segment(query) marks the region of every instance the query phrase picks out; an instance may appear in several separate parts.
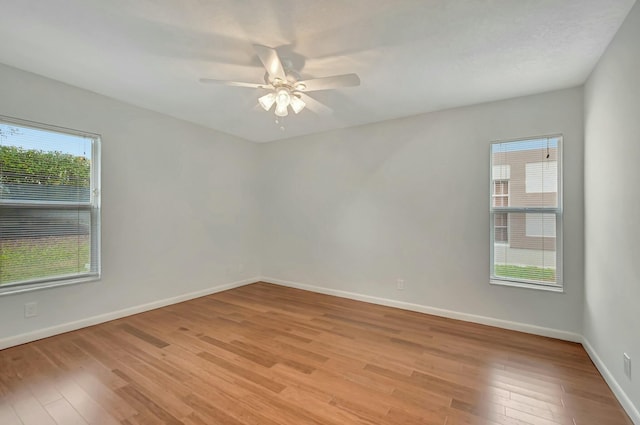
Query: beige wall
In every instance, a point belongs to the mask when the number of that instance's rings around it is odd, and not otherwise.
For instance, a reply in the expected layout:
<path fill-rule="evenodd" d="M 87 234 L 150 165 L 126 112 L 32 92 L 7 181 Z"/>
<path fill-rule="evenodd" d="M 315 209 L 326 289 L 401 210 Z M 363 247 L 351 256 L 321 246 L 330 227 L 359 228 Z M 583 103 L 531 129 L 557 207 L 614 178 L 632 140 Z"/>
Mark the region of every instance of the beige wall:
<path fill-rule="evenodd" d="M 100 134 L 102 139 L 102 279 L 98 281 L 17 294 L 0 296 L 0 348 L 15 341 L 17 336 L 26 340 L 33 334 L 42 336 L 47 329 L 65 326 L 67 330 L 90 319 L 111 316 L 116 312 L 254 277 L 259 275 L 259 259 L 255 176 L 257 148 L 255 144 L 205 128 L 133 106 L 26 72 L 0 65 L 0 114 Z M 38 317 L 24 319 L 24 303 L 38 302 Z"/>
<path fill-rule="evenodd" d="M 629 15 L 605 53 L 585 86 L 585 270 L 584 330 L 585 344 L 614 391 L 636 423 L 640 425 L 640 316 L 639 312 L 640 292 L 640 187 L 640 45 L 640 3 L 636 2 Z M 629 354 L 632 360 L 632 377 L 627 377 L 624 372 L 623 353 Z"/>
<path fill-rule="evenodd" d="M 261 145 L 260 189 L 263 238 L 263 274 L 267 278 L 382 298 L 579 333 L 581 325 L 583 274 L 582 247 L 583 188 L 582 183 L 583 107 L 582 88 L 577 88 L 432 113 Z M 563 134 L 565 204 L 564 247 L 564 294 L 495 285 L 490 285 L 490 142 L 497 140 L 512 140 L 548 134 Z M 396 290 L 396 280 L 404 278 L 404 291 Z"/>

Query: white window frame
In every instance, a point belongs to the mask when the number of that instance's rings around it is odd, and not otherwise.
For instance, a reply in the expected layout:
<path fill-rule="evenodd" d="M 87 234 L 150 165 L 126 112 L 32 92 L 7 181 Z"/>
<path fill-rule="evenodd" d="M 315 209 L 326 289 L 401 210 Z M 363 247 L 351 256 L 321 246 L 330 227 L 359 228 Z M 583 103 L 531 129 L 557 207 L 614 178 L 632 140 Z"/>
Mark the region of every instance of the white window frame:
<path fill-rule="evenodd" d="M 0 200 L 0 209 L 4 206 L 16 206 L 42 209 L 77 208 L 88 211 L 92 218 L 91 232 L 92 244 L 92 251 L 91 256 L 95 261 L 95 271 L 69 276 L 47 277 L 0 285 L 0 296 L 42 289 L 85 282 L 101 280 L 101 138 L 98 134 L 4 116 L 0 115 L 0 123 L 82 137 L 92 140 L 91 146 L 90 195 L 90 202 L 82 202 L 38 201 Z"/>
<path fill-rule="evenodd" d="M 563 176 L 562 172 L 563 138 L 561 134 L 529 137 L 517 139 L 500 140 L 491 142 L 489 148 L 489 174 L 491 196 L 489 212 L 490 220 L 490 284 L 509 286 L 558 292 L 564 292 L 563 267 L 563 207 Z M 544 139 L 558 139 L 557 156 L 557 181 L 558 186 L 556 207 L 514 207 L 510 205 L 506 207 L 493 207 L 493 146 L 497 144 L 515 142 L 521 142 Z M 529 213 L 556 214 L 556 234 L 555 239 L 556 247 L 556 283 L 551 283 L 535 280 L 508 278 L 495 276 L 494 264 L 495 232 L 495 213 Z M 509 192 L 511 193 L 511 186 Z"/>

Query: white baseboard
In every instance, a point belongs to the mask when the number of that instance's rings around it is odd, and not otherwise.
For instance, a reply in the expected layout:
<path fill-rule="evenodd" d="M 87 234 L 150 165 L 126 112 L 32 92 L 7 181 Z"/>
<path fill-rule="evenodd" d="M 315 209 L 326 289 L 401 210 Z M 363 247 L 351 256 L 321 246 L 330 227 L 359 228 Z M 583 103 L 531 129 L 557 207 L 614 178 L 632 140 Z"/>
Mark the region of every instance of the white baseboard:
<path fill-rule="evenodd" d="M 66 323 L 35 331 L 0 339 L 0 350 L 22 344 L 83 328 L 151 310 L 193 299 L 249 284 L 254 283 L 260 280 L 259 278 L 252 278 L 220 285 L 202 290 L 184 294 L 144 304 L 75 321 Z"/>
<path fill-rule="evenodd" d="M 582 345 L 605 380 L 624 409 L 627 413 L 634 424 L 640 425 L 640 412 L 630 399 L 601 359 L 593 347 L 587 339 L 583 337 Z"/>
<path fill-rule="evenodd" d="M 551 328 L 547 328 L 523 323 L 460 312 L 412 303 L 339 290 L 294 282 L 268 277 L 261 277 L 260 280 L 264 282 L 330 295 L 386 306 L 428 314 L 481 324 L 538 335 L 543 336 L 581 343 L 583 339 L 581 334 Z"/>

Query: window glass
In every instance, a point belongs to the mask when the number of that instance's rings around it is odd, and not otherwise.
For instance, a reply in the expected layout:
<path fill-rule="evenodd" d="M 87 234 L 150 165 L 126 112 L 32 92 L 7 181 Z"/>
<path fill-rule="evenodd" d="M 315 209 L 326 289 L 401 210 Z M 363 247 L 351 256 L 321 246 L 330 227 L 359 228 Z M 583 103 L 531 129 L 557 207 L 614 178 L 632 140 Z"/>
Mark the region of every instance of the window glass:
<path fill-rule="evenodd" d="M 562 218 L 560 206 L 560 160 L 561 136 L 492 143 L 491 148 L 491 200 L 490 204 L 491 224 L 491 266 L 490 281 L 495 283 L 553 287 L 561 287 L 561 228 Z"/>
<path fill-rule="evenodd" d="M 11 288 L 63 283 L 81 278 L 97 278 L 100 272 L 99 255 L 99 140 L 98 136 L 37 124 L 1 119 L 0 124 L 0 290 L 5 292 Z"/>

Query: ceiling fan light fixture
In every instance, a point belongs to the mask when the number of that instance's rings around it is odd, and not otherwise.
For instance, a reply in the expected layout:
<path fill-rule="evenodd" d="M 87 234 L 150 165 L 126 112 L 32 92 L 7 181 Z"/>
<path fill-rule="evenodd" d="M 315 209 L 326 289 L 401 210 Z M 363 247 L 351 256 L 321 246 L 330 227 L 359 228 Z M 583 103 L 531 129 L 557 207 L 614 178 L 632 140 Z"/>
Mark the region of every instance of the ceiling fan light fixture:
<path fill-rule="evenodd" d="M 271 92 L 259 98 L 258 101 L 260 105 L 265 111 L 269 111 L 273 105 L 276 101 L 276 97 L 275 93 Z"/>
<path fill-rule="evenodd" d="M 276 102 L 278 106 L 283 105 L 284 105 L 285 108 L 290 104 L 291 100 L 291 95 L 287 89 L 285 88 L 281 88 L 276 91 Z"/>
<path fill-rule="evenodd" d="M 295 95 L 291 96 L 290 104 L 295 114 L 297 114 L 301 111 L 303 110 L 306 105 L 306 103 L 299 97 L 294 94 Z"/>
<path fill-rule="evenodd" d="M 287 88 L 278 88 L 275 93 L 276 106 L 275 113 L 276 116 L 283 117 L 288 115 L 288 107 L 291 101 L 291 94 Z"/>
<path fill-rule="evenodd" d="M 286 104 L 280 103 L 276 103 L 275 115 L 279 117 L 284 117 L 288 115 L 288 105 Z"/>

